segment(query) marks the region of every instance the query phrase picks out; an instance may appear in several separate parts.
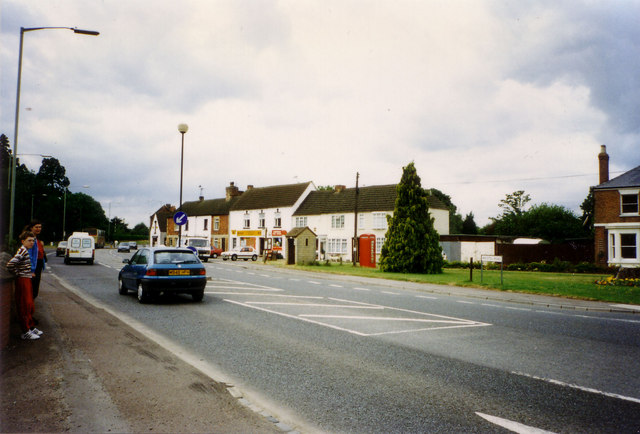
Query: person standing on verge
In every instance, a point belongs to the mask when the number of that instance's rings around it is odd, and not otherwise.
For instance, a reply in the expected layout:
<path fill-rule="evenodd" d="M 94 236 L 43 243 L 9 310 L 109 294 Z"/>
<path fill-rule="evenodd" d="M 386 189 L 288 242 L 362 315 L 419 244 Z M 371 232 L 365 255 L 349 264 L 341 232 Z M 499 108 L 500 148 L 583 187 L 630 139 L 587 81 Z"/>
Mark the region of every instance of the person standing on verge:
<path fill-rule="evenodd" d="M 21 338 L 25 340 L 35 340 L 40 338 L 43 333 L 35 327 L 33 319 L 34 306 L 32 293 L 31 280 L 34 274 L 31 269 L 31 264 L 29 251 L 35 243 L 35 237 L 33 233 L 25 230 L 19 237 L 22 245 L 18 250 L 16 254 L 7 264 L 7 269 L 16 275 L 15 290 L 16 309 L 18 314 L 20 324 L 22 331 Z"/>
<path fill-rule="evenodd" d="M 31 266 L 34 276 L 32 279 L 32 283 L 33 299 L 35 300 L 39 293 L 39 289 L 42 271 L 43 271 L 47 260 L 43 242 L 38 238 L 42 230 L 42 223 L 38 220 L 32 220 L 24 229 L 33 233 L 36 239 L 33 247 L 29 251 L 31 262 Z"/>

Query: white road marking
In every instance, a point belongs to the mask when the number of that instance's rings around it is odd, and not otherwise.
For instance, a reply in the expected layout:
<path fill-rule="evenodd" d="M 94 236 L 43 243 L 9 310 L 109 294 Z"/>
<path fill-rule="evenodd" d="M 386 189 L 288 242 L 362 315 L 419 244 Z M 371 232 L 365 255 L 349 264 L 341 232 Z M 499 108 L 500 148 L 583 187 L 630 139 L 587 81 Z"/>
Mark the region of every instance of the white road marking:
<path fill-rule="evenodd" d="M 613 307 L 627 309 L 631 310 L 640 311 L 640 305 L 636 305 L 620 304 L 613 304 L 609 306 Z"/>
<path fill-rule="evenodd" d="M 343 286 L 335 284 L 331 284 L 329 285 L 330 287 L 343 288 Z"/>
<path fill-rule="evenodd" d="M 352 288 L 355 290 L 362 291 L 370 291 L 370 289 L 369 288 L 357 287 Z"/>
<path fill-rule="evenodd" d="M 571 388 L 583 391 L 613 398 L 619 399 L 636 403 L 640 403 L 640 399 L 638 398 L 630 397 L 613 393 L 601 391 L 597 389 L 585 387 L 548 378 L 541 377 L 516 371 L 512 371 L 512 374 L 522 376 L 533 379 L 543 381 L 548 383 Z"/>
<path fill-rule="evenodd" d="M 322 284 L 320 282 L 312 281 L 308 281 L 306 282 L 311 284 L 318 285 Z"/>
<path fill-rule="evenodd" d="M 497 417 L 478 412 L 475 412 L 475 414 L 488 421 L 494 424 L 502 427 L 513 432 L 521 434 L 552 434 L 552 432 L 532 427 L 516 422 L 510 420 Z"/>
<path fill-rule="evenodd" d="M 457 303 L 466 304 L 477 304 L 474 302 L 466 301 L 462 300 L 456 300 Z"/>
<path fill-rule="evenodd" d="M 398 295 L 398 293 L 389 291 L 381 291 L 381 293 L 385 294 L 394 295 Z"/>
<path fill-rule="evenodd" d="M 415 297 L 417 298 L 428 299 L 436 300 L 439 298 L 431 296 L 425 296 L 419 295 Z"/>

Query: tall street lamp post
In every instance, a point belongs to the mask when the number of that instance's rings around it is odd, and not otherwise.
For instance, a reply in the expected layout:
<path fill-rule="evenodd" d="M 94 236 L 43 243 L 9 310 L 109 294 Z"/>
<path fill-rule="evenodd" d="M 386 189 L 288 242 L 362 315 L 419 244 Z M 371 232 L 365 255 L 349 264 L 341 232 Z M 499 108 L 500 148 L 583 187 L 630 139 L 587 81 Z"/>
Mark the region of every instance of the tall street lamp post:
<path fill-rule="evenodd" d="M 27 28 L 21 27 L 20 32 L 20 37 L 17 80 L 15 119 L 13 145 L 12 159 L 10 202 L 9 229 L 9 242 L 13 240 L 14 217 L 15 211 L 15 168 L 18 146 L 19 108 L 20 104 L 21 74 L 22 66 L 23 41 L 24 33 L 37 30 L 56 29 L 64 29 L 71 30 L 77 34 L 98 36 L 100 32 L 67 27 L 41 27 Z"/>
<path fill-rule="evenodd" d="M 188 125 L 184 123 L 178 124 L 178 130 L 181 134 L 182 141 L 181 148 L 181 158 L 180 181 L 180 189 L 179 206 L 179 210 L 181 210 L 182 206 L 183 178 L 183 166 L 184 144 L 184 136 L 188 129 Z M 180 247 L 181 243 L 182 225 L 179 225 L 179 232 L 178 247 Z"/>

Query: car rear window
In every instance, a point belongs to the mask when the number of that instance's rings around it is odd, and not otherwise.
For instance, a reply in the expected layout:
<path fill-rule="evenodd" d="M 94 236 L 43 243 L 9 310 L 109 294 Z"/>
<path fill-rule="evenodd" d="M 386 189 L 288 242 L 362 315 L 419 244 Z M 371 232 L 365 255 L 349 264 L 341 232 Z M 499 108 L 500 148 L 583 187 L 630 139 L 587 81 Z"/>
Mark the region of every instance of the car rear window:
<path fill-rule="evenodd" d="M 192 239 L 188 241 L 189 245 L 195 247 L 206 247 L 208 243 L 207 244 L 207 240 L 199 239 Z"/>
<path fill-rule="evenodd" d="M 84 238 L 86 239 L 82 239 L 82 247 L 85 248 L 90 248 L 91 246 L 91 241 L 92 240 Z"/>
<path fill-rule="evenodd" d="M 72 238 L 70 242 L 71 247 L 75 248 L 79 248 L 81 244 L 80 245 L 81 241 L 79 238 Z"/>
<path fill-rule="evenodd" d="M 158 251 L 154 253 L 154 262 L 157 264 L 171 264 L 186 263 L 186 264 L 199 262 L 196 256 L 192 252 L 188 251 Z"/>

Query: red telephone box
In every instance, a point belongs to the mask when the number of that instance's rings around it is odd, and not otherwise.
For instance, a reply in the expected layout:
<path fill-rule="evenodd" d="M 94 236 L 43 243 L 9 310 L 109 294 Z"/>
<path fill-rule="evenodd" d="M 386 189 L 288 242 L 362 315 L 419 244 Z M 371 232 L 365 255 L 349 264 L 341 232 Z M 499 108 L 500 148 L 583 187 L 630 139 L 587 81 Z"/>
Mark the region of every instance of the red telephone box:
<path fill-rule="evenodd" d="M 376 236 L 372 234 L 364 234 L 359 237 L 359 259 L 361 267 L 367 267 L 376 268 Z"/>

